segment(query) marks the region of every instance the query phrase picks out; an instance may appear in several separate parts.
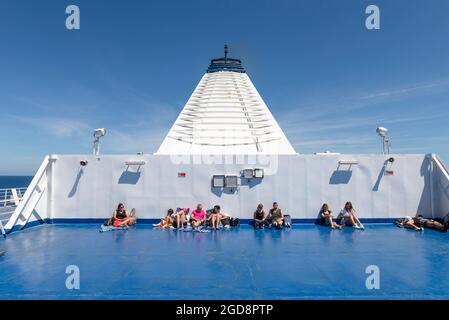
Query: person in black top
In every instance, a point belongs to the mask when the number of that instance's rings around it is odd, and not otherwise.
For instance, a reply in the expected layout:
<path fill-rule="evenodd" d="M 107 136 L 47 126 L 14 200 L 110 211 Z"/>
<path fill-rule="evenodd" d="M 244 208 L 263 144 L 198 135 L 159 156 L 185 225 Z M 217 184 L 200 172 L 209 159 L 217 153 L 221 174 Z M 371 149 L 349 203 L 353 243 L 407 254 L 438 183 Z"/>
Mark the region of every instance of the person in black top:
<path fill-rule="evenodd" d="M 256 212 L 255 210 L 253 218 L 254 220 L 254 226 L 256 229 L 263 228 L 264 228 L 265 213 L 263 209 L 263 205 L 261 204 L 260 203 L 257 207 Z"/>
<path fill-rule="evenodd" d="M 333 229 L 342 229 L 343 226 L 336 223 L 334 220 L 333 214 L 329 207 L 326 203 L 324 203 L 321 208 L 320 211 L 321 225 L 325 226 L 329 226 Z"/>

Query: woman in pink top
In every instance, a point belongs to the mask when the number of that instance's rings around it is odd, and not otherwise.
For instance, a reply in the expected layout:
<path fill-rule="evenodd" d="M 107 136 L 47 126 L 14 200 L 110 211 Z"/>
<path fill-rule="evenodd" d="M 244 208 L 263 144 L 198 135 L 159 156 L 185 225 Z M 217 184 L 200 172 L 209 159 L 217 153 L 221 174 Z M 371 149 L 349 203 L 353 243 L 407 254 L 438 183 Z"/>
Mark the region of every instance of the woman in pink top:
<path fill-rule="evenodd" d="M 195 228 L 201 225 L 204 221 L 206 217 L 206 213 L 203 209 L 203 208 L 202 204 L 198 204 L 196 209 L 192 211 L 191 218 L 192 221 L 191 222 L 192 228 Z"/>

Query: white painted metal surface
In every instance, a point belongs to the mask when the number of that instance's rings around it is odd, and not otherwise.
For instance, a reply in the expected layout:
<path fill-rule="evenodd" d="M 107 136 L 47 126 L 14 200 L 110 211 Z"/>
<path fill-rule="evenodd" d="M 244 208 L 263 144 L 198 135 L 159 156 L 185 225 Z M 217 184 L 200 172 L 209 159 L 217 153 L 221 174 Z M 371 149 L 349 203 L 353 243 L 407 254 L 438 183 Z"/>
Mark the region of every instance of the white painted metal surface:
<path fill-rule="evenodd" d="M 4 208 L 17 207 L 20 202 L 27 188 L 9 188 L 7 189 L 0 189 L 0 208 Z"/>
<path fill-rule="evenodd" d="M 87 156 L 61 156 L 50 166 L 54 180 L 53 194 L 43 193 L 37 204 L 39 216 L 45 217 L 47 202 L 45 198 L 51 196 L 54 210 L 53 219 L 82 219 L 105 218 L 110 215 L 118 202 L 124 202 L 128 208 L 136 207 L 139 218 L 157 218 L 163 215 L 168 208 L 193 207 L 200 201 L 207 208 L 219 203 L 230 215 L 250 219 L 257 204 L 261 202 L 268 208 L 274 200 L 279 202 L 282 208 L 294 218 L 312 219 L 317 217 L 320 206 L 326 201 L 335 212 L 347 201 L 352 201 L 361 217 L 380 219 L 420 214 L 431 216 L 430 169 L 431 158 L 424 155 L 393 155 L 396 161 L 387 168 L 395 174 L 385 175 L 385 155 L 343 155 L 327 156 L 305 155 L 274 156 L 264 160 L 264 166 L 258 158 L 257 163 L 201 164 L 194 164 L 192 156 L 189 163 L 174 162 L 171 156 L 144 155 L 140 158 L 147 163 L 138 170 L 126 167 L 126 161 L 136 156 L 117 156 L 87 157 L 89 164 L 82 168 L 79 163 Z M 212 188 L 211 179 L 215 174 L 235 175 L 251 167 L 263 167 L 266 174 L 263 179 L 240 179 L 239 187 L 232 189 Z M 339 168 L 339 161 L 349 157 L 359 164 L 350 168 Z M 440 207 L 434 216 L 442 216 L 447 212 Z M 177 174 L 181 172 L 185 174 L 182 178 Z M 434 175 L 434 180 L 440 179 Z"/>
<path fill-rule="evenodd" d="M 295 219 L 315 219 L 322 204 L 327 202 L 336 213 L 348 200 L 352 202 L 361 218 L 385 219 L 421 214 L 427 217 L 441 217 L 449 211 L 449 173 L 436 155 L 343 155 L 328 152 L 314 155 L 298 155 L 294 150 L 237 59 L 228 59 L 225 50 L 225 58 L 212 60 L 208 72 L 203 77 L 155 155 L 113 155 L 109 156 L 81 155 L 47 156 L 5 228 L 9 230 L 16 226 L 23 226 L 36 219 L 103 219 L 109 217 L 118 203 L 123 202 L 129 208 L 136 207 L 138 218 L 160 218 L 169 208 L 192 207 L 201 202 L 207 208 L 217 204 L 232 216 L 250 219 L 258 203 L 263 203 L 267 209 L 275 201 Z M 231 188 L 216 188 L 211 184 L 214 175 L 239 176 L 238 185 Z M 263 169 L 264 178 L 253 178 L 240 176 L 245 169 Z M 394 156 L 394 161 L 387 160 Z"/>
<path fill-rule="evenodd" d="M 177 154 L 296 154 L 293 148 L 246 73 L 224 71 L 212 73 L 206 73 L 203 77 L 158 150 L 157 155 Z"/>
<path fill-rule="evenodd" d="M 47 156 L 44 160 L 31 182 L 24 195 L 22 200 L 15 209 L 13 213 L 5 226 L 5 229 L 10 230 L 17 226 L 23 227 L 29 222 L 37 220 L 42 220 L 46 218 L 48 214 L 48 206 L 45 200 L 47 195 L 46 191 L 50 181 L 47 180 L 47 175 L 51 169 L 51 164 L 57 157 Z M 39 209 L 43 209 L 39 215 Z"/>

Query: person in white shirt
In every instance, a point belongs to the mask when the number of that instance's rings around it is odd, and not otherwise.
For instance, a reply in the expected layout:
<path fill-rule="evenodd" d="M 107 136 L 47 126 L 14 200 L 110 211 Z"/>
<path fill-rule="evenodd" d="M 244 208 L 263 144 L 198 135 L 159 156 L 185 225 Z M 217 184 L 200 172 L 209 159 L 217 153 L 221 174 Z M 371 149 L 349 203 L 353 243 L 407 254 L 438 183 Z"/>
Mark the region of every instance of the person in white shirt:
<path fill-rule="evenodd" d="M 361 229 L 364 230 L 364 226 L 363 225 L 360 221 L 357 216 L 354 208 L 351 202 L 347 201 L 349 202 L 346 202 L 345 207 L 341 209 L 340 213 L 337 219 L 341 218 L 344 219 L 345 224 L 349 226 L 351 226 L 357 229 Z"/>

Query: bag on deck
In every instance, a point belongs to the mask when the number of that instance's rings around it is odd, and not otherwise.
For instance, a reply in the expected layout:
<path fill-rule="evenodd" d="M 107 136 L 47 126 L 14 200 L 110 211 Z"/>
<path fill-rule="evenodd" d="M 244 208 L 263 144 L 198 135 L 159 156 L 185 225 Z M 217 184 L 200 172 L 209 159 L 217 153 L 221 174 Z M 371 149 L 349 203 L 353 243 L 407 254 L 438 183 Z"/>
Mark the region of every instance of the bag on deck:
<path fill-rule="evenodd" d="M 284 215 L 284 226 L 288 228 L 290 228 L 292 224 L 292 220 L 290 215 Z"/>
<path fill-rule="evenodd" d="M 239 218 L 231 218 L 230 221 L 230 225 L 231 227 L 235 227 L 239 226 L 240 223 Z"/>

